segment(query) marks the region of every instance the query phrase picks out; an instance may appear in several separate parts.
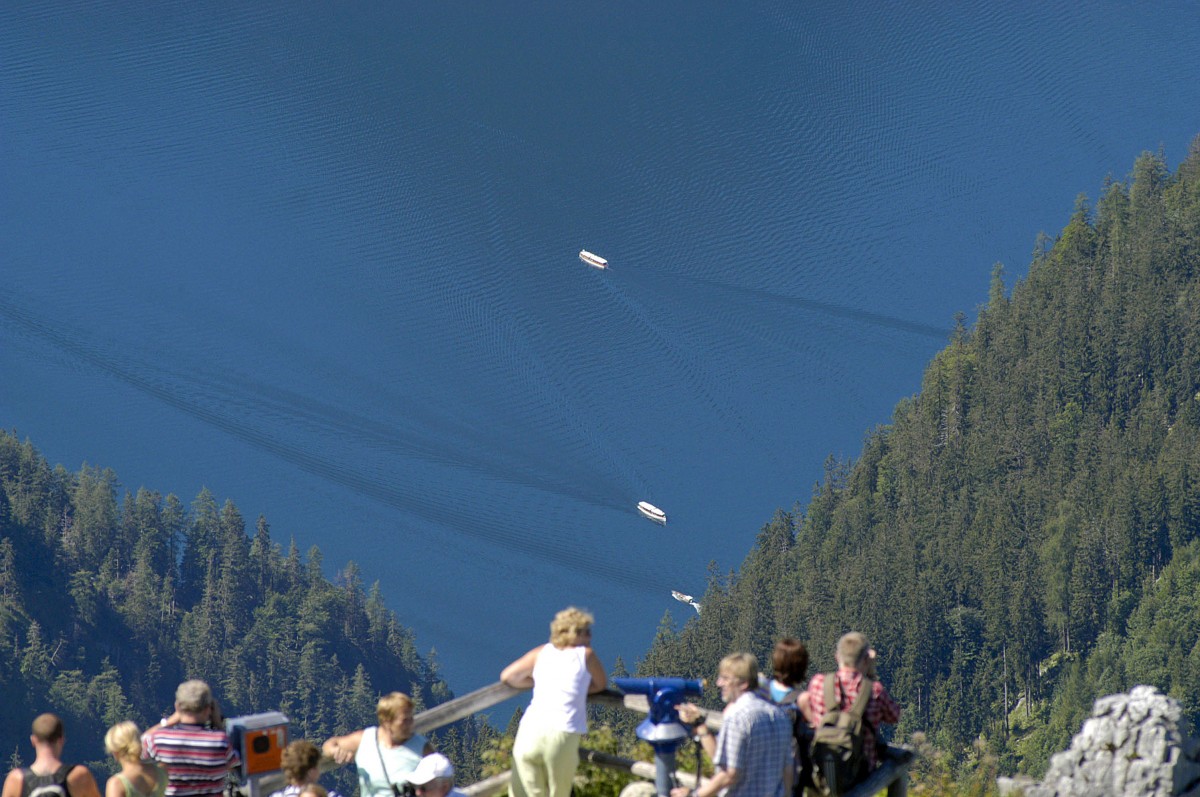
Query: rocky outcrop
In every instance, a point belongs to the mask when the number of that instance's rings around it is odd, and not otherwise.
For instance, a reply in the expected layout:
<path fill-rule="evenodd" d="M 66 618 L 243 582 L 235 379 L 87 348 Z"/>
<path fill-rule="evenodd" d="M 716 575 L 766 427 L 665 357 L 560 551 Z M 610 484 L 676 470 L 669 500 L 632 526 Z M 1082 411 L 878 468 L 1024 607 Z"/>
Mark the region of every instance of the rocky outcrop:
<path fill-rule="evenodd" d="M 1026 791 L 1027 797 L 1127 797 L 1189 795 L 1200 797 L 1200 741 L 1194 738 L 1177 702 L 1149 686 L 1137 686 L 1129 693 L 1104 697 L 1095 702 L 1092 714 L 1072 741 L 1070 750 L 1054 755 L 1044 780 Z"/>

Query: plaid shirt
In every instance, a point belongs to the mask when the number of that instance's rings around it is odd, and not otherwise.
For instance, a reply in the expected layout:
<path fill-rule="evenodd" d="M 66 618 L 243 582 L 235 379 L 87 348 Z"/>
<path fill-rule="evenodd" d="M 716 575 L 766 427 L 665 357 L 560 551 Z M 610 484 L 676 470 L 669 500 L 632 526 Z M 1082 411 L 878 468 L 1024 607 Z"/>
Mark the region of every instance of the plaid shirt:
<path fill-rule="evenodd" d="M 881 723 L 895 724 L 899 720 L 900 708 L 880 681 L 876 680 L 864 716 L 871 728 L 871 732 L 863 734 L 863 750 L 870 770 L 878 766 L 875 735 Z M 856 669 L 838 669 L 835 695 L 840 689 L 841 695 L 840 710 L 849 710 L 858 695 L 863 675 Z M 809 697 L 814 727 L 819 725 L 826 712 L 824 700 L 824 672 L 812 676 L 807 690 Z"/>
<path fill-rule="evenodd" d="M 725 797 L 785 797 L 783 773 L 791 764 L 792 723 L 780 708 L 756 694 L 748 690 L 726 708 L 713 757 L 714 768 L 738 771 L 738 782 L 724 790 Z"/>

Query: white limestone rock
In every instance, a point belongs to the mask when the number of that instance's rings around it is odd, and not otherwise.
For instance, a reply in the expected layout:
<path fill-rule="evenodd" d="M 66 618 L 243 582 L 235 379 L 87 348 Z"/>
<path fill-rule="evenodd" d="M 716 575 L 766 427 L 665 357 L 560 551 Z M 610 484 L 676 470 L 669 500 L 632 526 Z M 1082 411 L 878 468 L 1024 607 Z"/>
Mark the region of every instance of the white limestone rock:
<path fill-rule="evenodd" d="M 1092 714 L 1075 737 L 1069 750 L 1054 755 L 1043 782 L 1027 787 L 1026 794 L 1030 797 L 1175 797 L 1200 797 L 1200 742 L 1186 725 L 1178 702 L 1147 686 L 1137 686 L 1127 694 L 1106 696 L 1095 701 Z"/>

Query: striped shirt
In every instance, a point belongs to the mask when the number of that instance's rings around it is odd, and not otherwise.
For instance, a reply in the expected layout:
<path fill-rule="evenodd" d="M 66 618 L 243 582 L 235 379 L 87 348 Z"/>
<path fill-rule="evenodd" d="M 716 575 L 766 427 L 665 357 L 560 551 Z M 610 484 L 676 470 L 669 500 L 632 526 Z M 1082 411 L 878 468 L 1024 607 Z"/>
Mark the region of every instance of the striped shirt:
<path fill-rule="evenodd" d="M 223 794 L 227 773 L 241 761 L 224 730 L 210 729 L 202 725 L 182 724 L 154 729 L 143 737 L 143 755 L 161 763 L 168 771 L 167 797 L 204 797 Z"/>

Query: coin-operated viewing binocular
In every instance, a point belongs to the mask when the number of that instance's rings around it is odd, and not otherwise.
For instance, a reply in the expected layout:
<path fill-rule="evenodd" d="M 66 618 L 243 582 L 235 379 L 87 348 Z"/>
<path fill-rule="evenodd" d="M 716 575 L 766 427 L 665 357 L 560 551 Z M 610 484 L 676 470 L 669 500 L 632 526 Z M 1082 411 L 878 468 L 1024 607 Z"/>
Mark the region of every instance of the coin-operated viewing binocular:
<path fill-rule="evenodd" d="M 689 728 L 680 721 L 677 706 L 688 697 L 701 695 L 705 686 L 705 681 L 679 678 L 653 678 L 614 678 L 612 683 L 625 694 L 641 694 L 647 696 L 649 704 L 648 717 L 636 729 L 637 737 L 650 744 L 655 751 L 656 773 L 656 790 L 659 795 L 668 795 L 674 779 L 676 749 L 691 735 Z"/>

